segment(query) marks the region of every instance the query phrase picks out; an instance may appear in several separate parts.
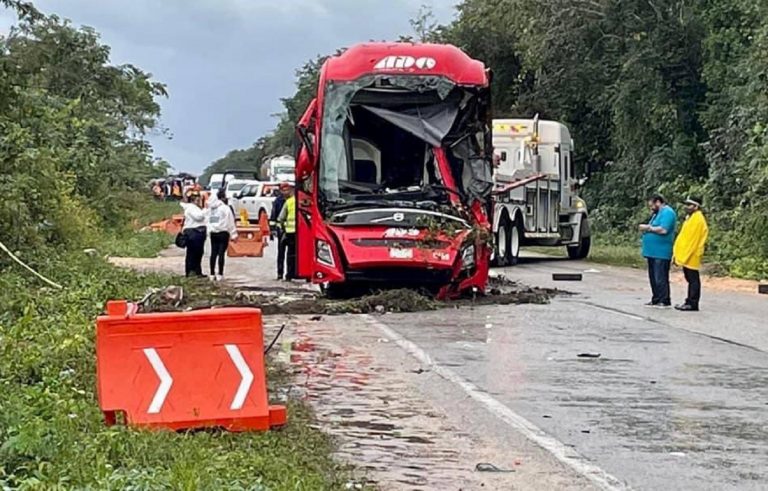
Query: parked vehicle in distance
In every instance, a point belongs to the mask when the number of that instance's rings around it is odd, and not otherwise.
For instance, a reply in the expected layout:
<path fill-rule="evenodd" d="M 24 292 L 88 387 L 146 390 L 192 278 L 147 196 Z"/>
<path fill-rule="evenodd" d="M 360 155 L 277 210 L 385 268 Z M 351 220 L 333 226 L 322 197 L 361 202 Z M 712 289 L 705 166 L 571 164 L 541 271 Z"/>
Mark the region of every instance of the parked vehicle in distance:
<path fill-rule="evenodd" d="M 293 157 L 285 155 L 284 156 L 272 157 L 269 161 L 267 179 L 272 182 L 295 182 L 295 161 Z"/>
<path fill-rule="evenodd" d="M 244 210 L 247 214 L 249 223 L 258 223 L 263 215 L 267 220 L 272 212 L 272 207 L 280 184 L 276 182 L 259 182 L 245 185 L 240 192 L 238 192 L 230 202 L 238 220 Z"/>
<path fill-rule="evenodd" d="M 234 198 L 246 185 L 253 184 L 257 184 L 261 181 L 254 180 L 236 179 L 232 179 L 227 182 L 225 190 L 226 199 L 230 200 Z"/>

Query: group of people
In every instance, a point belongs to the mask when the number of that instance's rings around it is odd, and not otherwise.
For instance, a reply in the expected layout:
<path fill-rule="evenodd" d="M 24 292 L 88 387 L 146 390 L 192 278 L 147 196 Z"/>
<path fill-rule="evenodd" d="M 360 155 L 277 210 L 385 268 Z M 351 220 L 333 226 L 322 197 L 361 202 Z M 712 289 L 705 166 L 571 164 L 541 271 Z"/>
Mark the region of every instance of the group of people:
<path fill-rule="evenodd" d="M 185 267 L 185 275 L 203 277 L 202 264 L 206 240 L 210 235 L 211 251 L 209 263 L 210 269 L 210 277 L 215 280 L 223 279 L 226 252 L 230 241 L 236 241 L 238 237 L 234 214 L 227 203 L 225 194 L 223 190 L 213 195 L 204 203 L 202 194 L 198 192 L 191 193 L 180 203 L 184 211 L 184 221 L 182 231 L 186 248 Z"/>
<path fill-rule="evenodd" d="M 698 311 L 701 295 L 701 286 L 700 271 L 705 246 L 708 236 L 708 225 L 702 210 L 703 200 L 698 197 L 688 197 L 684 202 L 686 217 L 677 235 L 677 214 L 673 208 L 668 205 L 663 197 L 657 194 L 650 198 L 649 203 L 652 215 L 648 222 L 638 226 L 642 234 L 642 253 L 648 264 L 648 270 L 652 295 L 652 300 L 645 305 L 653 307 L 668 307 L 672 306 L 670 290 L 670 271 L 672 263 L 682 267 L 688 286 L 687 299 L 682 303 L 674 307 L 681 311 Z"/>
<path fill-rule="evenodd" d="M 217 194 L 212 194 L 206 204 L 201 193 L 193 192 L 180 203 L 184 211 L 184 222 L 182 230 L 186 250 L 185 265 L 185 275 L 203 277 L 202 264 L 206 240 L 210 236 L 211 250 L 209 265 L 211 278 L 215 280 L 223 279 L 226 254 L 230 241 L 236 241 L 238 237 L 234 213 L 228 204 L 224 190 L 219 190 Z M 278 241 L 277 275 L 279 280 L 292 280 L 296 278 L 296 205 L 293 185 L 289 183 L 281 183 L 279 187 L 280 192 L 273 203 L 272 212 L 270 219 L 271 239 Z"/>
<path fill-rule="evenodd" d="M 152 187 L 152 192 L 155 199 L 159 201 L 170 201 L 174 200 L 178 201 L 187 200 L 195 193 L 202 194 L 202 188 L 199 183 L 190 181 L 170 180 L 163 181 L 157 180 Z"/>

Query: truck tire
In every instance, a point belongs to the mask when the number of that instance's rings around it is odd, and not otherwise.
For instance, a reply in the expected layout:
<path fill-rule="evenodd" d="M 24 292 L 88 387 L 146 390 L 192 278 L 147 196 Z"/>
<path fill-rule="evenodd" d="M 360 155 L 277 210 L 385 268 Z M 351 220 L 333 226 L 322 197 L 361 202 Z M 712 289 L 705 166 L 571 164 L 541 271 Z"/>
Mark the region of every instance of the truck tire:
<path fill-rule="evenodd" d="M 518 264 L 519 260 L 520 250 L 523 238 L 522 225 L 518 215 L 512 223 L 510 223 L 509 236 L 508 259 L 508 264 L 513 265 Z"/>
<path fill-rule="evenodd" d="M 569 258 L 574 260 L 578 260 L 587 258 L 589 254 L 591 246 L 591 237 L 589 236 L 584 237 L 582 233 L 579 242 L 576 246 L 568 246 L 567 251 Z M 584 222 L 581 227 L 581 231 L 585 230 L 585 227 L 587 219 L 586 216 L 583 220 Z"/>
<path fill-rule="evenodd" d="M 505 212 L 499 224 L 494 243 L 494 253 L 493 266 L 498 267 L 504 267 L 508 265 L 509 257 L 509 247 L 510 243 L 509 239 L 510 223 L 508 216 Z"/>

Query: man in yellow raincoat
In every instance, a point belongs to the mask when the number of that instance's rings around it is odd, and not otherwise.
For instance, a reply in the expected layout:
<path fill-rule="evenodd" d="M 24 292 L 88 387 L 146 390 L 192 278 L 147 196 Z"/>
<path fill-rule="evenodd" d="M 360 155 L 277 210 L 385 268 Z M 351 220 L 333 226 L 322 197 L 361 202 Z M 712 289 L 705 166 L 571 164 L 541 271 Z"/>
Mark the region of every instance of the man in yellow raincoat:
<path fill-rule="evenodd" d="M 674 243 L 673 256 L 675 264 L 682 267 L 688 286 L 688 295 L 684 304 L 675 306 L 678 311 L 698 311 L 701 292 L 701 284 L 699 272 L 706 242 L 708 237 L 708 226 L 702 210 L 702 199 L 698 197 L 688 197 L 685 201 L 685 208 L 688 215 Z"/>

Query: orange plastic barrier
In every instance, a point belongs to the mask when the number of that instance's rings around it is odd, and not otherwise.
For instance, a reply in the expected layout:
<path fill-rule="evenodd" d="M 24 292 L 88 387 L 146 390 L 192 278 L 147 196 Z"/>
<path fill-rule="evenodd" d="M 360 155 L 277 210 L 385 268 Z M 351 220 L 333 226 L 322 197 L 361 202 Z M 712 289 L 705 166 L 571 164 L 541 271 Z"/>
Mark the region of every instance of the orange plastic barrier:
<path fill-rule="evenodd" d="M 107 423 L 116 424 L 118 412 L 124 412 L 127 425 L 177 430 L 206 427 L 222 427 L 231 431 L 264 430 L 287 423 L 285 406 L 268 405 L 263 351 L 264 347 L 261 310 L 249 308 L 224 308 L 185 312 L 136 314 L 136 306 L 123 301 L 109 301 L 106 315 L 98 317 L 96 342 L 98 398 Z"/>
<path fill-rule="evenodd" d="M 262 233 L 260 228 L 256 227 L 243 227 L 237 226 L 238 238 L 237 242 L 231 240 L 226 254 L 230 257 L 263 257 L 263 253 L 264 245 L 262 239 Z"/>
<path fill-rule="evenodd" d="M 262 240 L 264 247 L 268 247 L 268 241 L 270 236 L 270 232 L 269 219 L 265 213 L 261 213 L 259 219 L 259 227 L 261 231 L 262 235 Z"/>
<path fill-rule="evenodd" d="M 173 215 L 171 219 L 167 221 L 165 230 L 171 235 L 175 235 L 181 232 L 183 224 L 184 218 L 184 214 L 178 215 Z"/>

